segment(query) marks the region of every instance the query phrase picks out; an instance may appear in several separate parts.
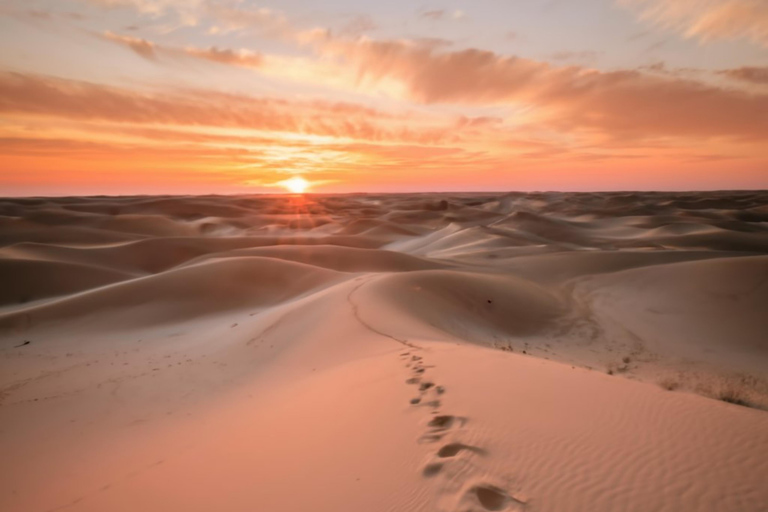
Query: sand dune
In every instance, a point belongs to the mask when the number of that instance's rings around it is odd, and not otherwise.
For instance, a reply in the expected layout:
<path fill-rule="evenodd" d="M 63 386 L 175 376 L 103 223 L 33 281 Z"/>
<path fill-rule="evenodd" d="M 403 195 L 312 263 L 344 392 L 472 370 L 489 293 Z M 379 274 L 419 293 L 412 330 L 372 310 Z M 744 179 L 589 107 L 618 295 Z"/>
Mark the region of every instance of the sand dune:
<path fill-rule="evenodd" d="M 764 510 L 768 502 L 768 315 L 768 196 L 759 192 L 630 193 L 434 194 L 315 196 L 21 198 L 0 200 L 0 454 L 0 509 L 11 511 L 298 511 L 531 511 Z"/>
<path fill-rule="evenodd" d="M 376 280 L 355 296 L 367 295 L 366 301 L 384 300 L 402 311 L 401 315 L 417 317 L 422 322 L 466 341 L 505 339 L 512 337 L 527 337 L 552 328 L 555 319 L 563 313 L 563 307 L 557 297 L 544 288 L 532 282 L 513 277 L 450 271 L 427 271 L 396 275 Z M 407 339 L 410 333 L 394 325 L 387 330 Z"/>
<path fill-rule="evenodd" d="M 442 268 L 445 264 L 398 252 L 374 249 L 363 249 L 352 247 L 329 245 L 274 245 L 213 253 L 197 259 L 250 256 L 255 256 L 300 262 L 307 264 L 344 272 L 401 272 Z"/>
<path fill-rule="evenodd" d="M 749 256 L 740 258 L 719 258 L 702 261 L 682 262 L 624 271 L 599 277 L 583 283 L 581 292 L 598 314 L 610 316 L 627 330 L 642 339 L 648 350 L 668 356 L 675 355 L 689 359 L 706 357 L 713 365 L 732 366 L 734 370 L 751 366 L 754 372 L 764 369 L 764 359 L 768 354 L 768 318 L 765 307 L 768 302 L 768 256 Z M 728 362 L 735 358 L 743 359 L 736 364 Z M 667 339 L 675 339 L 676 343 L 668 343 Z"/>
<path fill-rule="evenodd" d="M 89 321 L 81 316 L 85 313 L 94 321 L 109 327 L 130 328 L 136 321 L 142 325 L 176 322 L 189 318 L 195 318 L 221 311 L 263 307 L 280 303 L 338 278 L 337 272 L 293 262 L 287 262 L 271 258 L 247 257 L 215 259 L 162 273 L 98 288 L 56 301 L 28 307 L 0 316 L 0 327 L 23 325 L 28 328 L 56 320 L 78 318 L 82 321 Z"/>
<path fill-rule="evenodd" d="M 4 284 L 0 290 L 0 306 L 26 303 L 52 297 L 72 294 L 77 292 L 101 287 L 106 285 L 135 277 L 135 275 L 101 268 L 96 266 L 82 265 L 75 263 L 29 259 L 0 258 L 0 280 Z"/>

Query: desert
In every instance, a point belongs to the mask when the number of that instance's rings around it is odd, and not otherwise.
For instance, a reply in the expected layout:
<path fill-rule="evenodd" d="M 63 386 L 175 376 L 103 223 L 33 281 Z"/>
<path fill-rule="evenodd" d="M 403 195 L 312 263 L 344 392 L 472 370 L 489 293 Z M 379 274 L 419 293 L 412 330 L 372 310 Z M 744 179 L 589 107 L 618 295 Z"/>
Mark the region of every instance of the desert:
<path fill-rule="evenodd" d="M 732 192 L 468 193 L 37 197 L 0 199 L 0 509 L 10 512 L 81 511 L 521 511 L 760 511 L 768 502 L 768 195 L 761 191 Z"/>
<path fill-rule="evenodd" d="M 768 0 L 0 0 L 0 512 L 768 512 Z"/>

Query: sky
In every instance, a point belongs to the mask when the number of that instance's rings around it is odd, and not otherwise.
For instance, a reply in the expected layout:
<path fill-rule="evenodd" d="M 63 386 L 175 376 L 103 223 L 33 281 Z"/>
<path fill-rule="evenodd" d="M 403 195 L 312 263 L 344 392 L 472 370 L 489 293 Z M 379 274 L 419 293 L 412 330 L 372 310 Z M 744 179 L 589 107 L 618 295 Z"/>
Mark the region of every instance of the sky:
<path fill-rule="evenodd" d="M 0 195 L 213 194 L 282 192 L 300 176 L 314 192 L 377 192 L 557 190 L 687 190 L 768 188 L 768 0 L 467 0 L 459 1 L 267 0 L 0 0 Z"/>

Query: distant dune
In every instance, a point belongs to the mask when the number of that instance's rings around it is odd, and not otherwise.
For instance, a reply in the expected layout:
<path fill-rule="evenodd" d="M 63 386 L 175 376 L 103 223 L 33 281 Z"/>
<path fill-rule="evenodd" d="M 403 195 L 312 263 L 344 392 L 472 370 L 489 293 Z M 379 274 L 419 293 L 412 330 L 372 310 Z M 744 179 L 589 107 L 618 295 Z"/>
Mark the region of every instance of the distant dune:
<path fill-rule="evenodd" d="M 29 198 L 0 200 L 0 510 L 11 512 L 82 511 L 508 511 L 762 511 L 768 502 L 768 192 L 663 193 L 575 193 Z"/>

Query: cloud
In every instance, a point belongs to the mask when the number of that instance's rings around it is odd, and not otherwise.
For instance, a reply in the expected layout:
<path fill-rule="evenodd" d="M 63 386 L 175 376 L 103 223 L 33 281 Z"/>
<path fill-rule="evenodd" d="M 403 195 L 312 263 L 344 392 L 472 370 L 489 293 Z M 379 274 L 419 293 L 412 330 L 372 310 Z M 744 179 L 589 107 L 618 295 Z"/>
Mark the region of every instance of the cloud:
<path fill-rule="evenodd" d="M 649 137 L 734 137 L 744 139 L 768 139 L 768 117 L 760 113 L 768 110 L 768 95 L 755 95 L 736 90 L 716 88 L 690 79 L 656 77 L 633 71 L 619 71 L 608 73 L 594 72 L 582 75 L 576 83 L 559 84 L 548 94 L 538 99 L 544 102 L 550 101 L 559 111 L 552 121 L 553 126 L 594 129 L 619 138 Z"/>
<path fill-rule="evenodd" d="M 358 15 L 353 17 L 341 27 L 339 34 L 356 37 L 371 31 L 376 30 L 378 26 L 369 15 Z"/>
<path fill-rule="evenodd" d="M 724 39 L 737 39 L 744 38 L 764 46 L 768 46 L 768 3 L 764 0 L 618 0 L 620 4 L 630 7 L 637 11 L 641 18 L 662 27 L 679 31 L 686 37 L 699 39 L 705 42 Z"/>
<path fill-rule="evenodd" d="M 436 21 L 444 19 L 446 15 L 446 10 L 430 10 L 421 13 L 421 17 Z"/>
<path fill-rule="evenodd" d="M 256 31 L 270 33 L 274 35 L 278 35 L 291 29 L 287 19 L 281 12 L 266 8 L 244 8 L 238 3 L 213 1 L 205 3 L 205 14 L 213 18 L 218 32 L 247 31 Z"/>
<path fill-rule="evenodd" d="M 169 14 L 173 14 L 178 18 L 182 25 L 190 26 L 194 26 L 198 24 L 202 14 L 201 9 L 207 2 L 204 0 L 85 0 L 89 3 L 106 8 L 125 8 L 133 10 L 143 15 L 155 18 Z"/>
<path fill-rule="evenodd" d="M 463 10 L 458 9 L 451 11 L 443 9 L 438 9 L 436 10 L 431 10 L 425 11 L 420 14 L 420 17 L 434 21 L 440 21 L 453 19 L 454 20 L 458 20 L 466 18 L 466 14 Z"/>
<path fill-rule="evenodd" d="M 45 24 L 53 22 L 58 19 L 81 21 L 88 18 L 80 13 L 68 11 L 62 11 L 46 10 L 38 8 L 25 8 L 13 2 L 6 2 L 7 5 L 0 5 L 0 16 L 18 19 L 31 24 Z"/>
<path fill-rule="evenodd" d="M 73 121 L 101 122 L 247 129 L 374 141 L 405 141 L 422 144 L 431 144 L 456 140 L 453 127 L 432 119 L 414 118 L 390 114 L 358 104 L 317 100 L 292 101 L 276 98 L 261 98 L 204 90 L 174 89 L 161 92 L 145 92 L 90 83 L 21 73 L 0 72 L 0 113 L 9 116 L 39 116 L 60 118 Z"/>
<path fill-rule="evenodd" d="M 127 47 L 142 57 L 149 60 L 156 60 L 157 56 L 156 45 L 148 40 L 113 33 L 109 31 L 105 31 L 101 36 L 105 39 Z"/>
<path fill-rule="evenodd" d="M 729 78 L 753 84 L 762 85 L 768 85 L 768 67 L 752 67 L 747 66 L 743 67 L 718 71 L 718 73 Z"/>
<path fill-rule="evenodd" d="M 579 62 L 583 63 L 588 62 L 592 62 L 598 59 L 602 52 L 594 51 L 559 51 L 561 52 L 556 52 L 550 55 L 551 60 L 562 61 Z"/>
<path fill-rule="evenodd" d="M 261 54 L 244 50 L 220 49 L 213 47 L 206 49 L 193 48 L 191 47 L 182 50 L 184 54 L 193 57 L 223 64 L 234 65 L 244 67 L 259 67 L 264 63 L 264 59 Z"/>
<path fill-rule="evenodd" d="M 160 54 L 173 58 L 188 57 L 223 64 L 245 67 L 258 68 L 265 62 L 262 54 L 243 49 L 219 49 L 218 47 L 202 48 L 191 47 L 181 48 L 162 46 L 147 40 L 130 36 L 116 34 L 107 31 L 96 35 L 109 41 L 128 48 L 147 60 L 157 61 Z"/>
<path fill-rule="evenodd" d="M 261 72 L 284 78 L 349 88 L 364 92 L 384 90 L 422 104 L 449 103 L 478 106 L 499 105 L 524 110 L 519 122 L 536 123 L 553 130 L 568 132 L 590 131 L 620 138 L 687 137 L 709 137 L 768 138 L 768 128 L 768 95 L 722 88 L 696 80 L 697 74 L 689 70 L 668 70 L 662 64 L 644 69 L 604 72 L 581 66 L 557 66 L 541 61 L 476 49 L 450 50 L 444 45 L 422 40 L 376 40 L 365 37 L 352 38 L 335 36 L 325 29 L 294 33 L 294 40 L 309 46 L 319 59 L 294 63 L 242 50 L 223 49 L 163 48 L 146 41 L 125 36 L 107 35 L 111 41 L 124 45 L 146 58 L 155 59 L 159 51 L 226 64 L 256 68 Z M 372 131 L 357 125 L 358 135 L 370 139 Z M 759 73 L 740 71 L 742 77 L 759 77 Z M 302 74 L 290 74 L 293 68 L 304 70 Z M 319 61 L 324 67 L 315 67 Z"/>
<path fill-rule="evenodd" d="M 396 82 L 409 99 L 423 103 L 454 103 L 470 105 L 504 104 L 527 109 L 538 121 L 561 130 L 595 130 L 621 137 L 673 137 L 726 136 L 760 138 L 768 138 L 768 95 L 719 88 L 689 78 L 645 73 L 634 70 L 603 72 L 579 66 L 554 66 L 544 62 L 477 49 L 447 51 L 410 41 L 380 41 L 364 38 L 345 40 L 327 36 L 315 38 L 313 44 L 321 57 L 337 59 L 341 65 L 355 69 L 358 87 L 364 89 L 382 81 Z"/>
<path fill-rule="evenodd" d="M 330 39 L 316 39 L 315 47 L 322 56 L 337 59 L 344 64 L 353 67 L 361 84 L 393 79 L 404 85 L 411 98 L 424 103 L 459 102 L 480 104 L 488 102 L 508 100 L 523 89 L 528 79 L 547 70 L 549 66 L 545 63 L 514 57 L 502 57 L 492 52 L 474 49 L 446 52 L 438 51 L 438 47 L 417 41 L 399 40 L 378 41 L 365 38 L 354 40 Z"/>
<path fill-rule="evenodd" d="M 208 33 L 226 33 L 236 31 L 257 31 L 278 33 L 288 28 L 288 21 L 281 12 L 263 7 L 250 7 L 236 0 L 83 0 L 105 8 L 121 8 L 130 9 L 142 15 L 152 18 L 158 18 L 164 16 L 174 16 L 182 26 L 195 26 L 207 22 L 214 23 Z"/>
<path fill-rule="evenodd" d="M 637 70 L 646 73 L 661 75 L 673 78 L 695 78 L 704 76 L 709 73 L 705 70 L 700 68 L 688 67 L 668 67 L 666 63 L 662 61 L 659 61 L 652 64 L 638 67 Z"/>
<path fill-rule="evenodd" d="M 461 116 L 456 120 L 456 127 L 461 128 L 468 127 L 473 128 L 491 126 L 499 125 L 503 123 L 503 119 L 498 117 L 484 116 L 471 117 Z"/>

